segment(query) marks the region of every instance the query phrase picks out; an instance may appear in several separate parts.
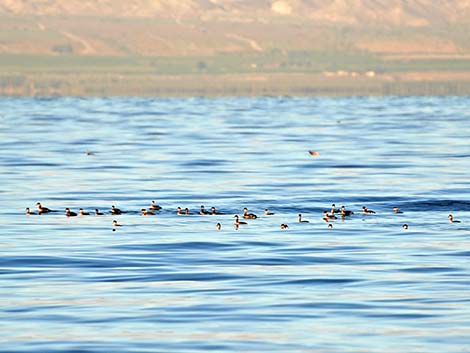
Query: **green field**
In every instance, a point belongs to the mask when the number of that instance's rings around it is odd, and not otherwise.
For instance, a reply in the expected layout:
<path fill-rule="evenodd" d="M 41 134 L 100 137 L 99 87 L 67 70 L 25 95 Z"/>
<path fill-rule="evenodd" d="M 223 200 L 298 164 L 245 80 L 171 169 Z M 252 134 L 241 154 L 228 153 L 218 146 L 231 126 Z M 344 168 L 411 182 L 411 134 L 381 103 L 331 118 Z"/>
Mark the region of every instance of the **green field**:
<path fill-rule="evenodd" d="M 468 78 L 455 79 L 455 74 L 470 73 L 470 60 L 461 58 L 390 60 L 365 52 L 342 53 L 334 52 L 272 50 L 264 53 L 241 53 L 194 57 L 100 56 L 56 55 L 0 55 L 0 93 L 4 95 L 145 95 L 235 95 L 284 94 L 341 95 L 410 94 L 470 94 Z M 449 78 L 419 82 L 404 82 L 399 75 L 418 72 L 424 75 L 436 73 L 449 74 Z M 372 79 L 364 77 L 367 71 L 373 71 L 378 75 Z M 345 77 L 337 77 L 341 71 Z"/>

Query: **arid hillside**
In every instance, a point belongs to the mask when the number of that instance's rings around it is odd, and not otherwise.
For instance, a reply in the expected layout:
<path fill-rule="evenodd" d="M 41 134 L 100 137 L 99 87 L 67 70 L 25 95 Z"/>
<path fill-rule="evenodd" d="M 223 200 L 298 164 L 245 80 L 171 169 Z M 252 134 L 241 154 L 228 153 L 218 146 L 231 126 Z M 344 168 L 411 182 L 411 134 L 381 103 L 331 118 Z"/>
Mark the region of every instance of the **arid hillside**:
<path fill-rule="evenodd" d="M 275 16 L 280 16 L 288 18 L 305 18 L 325 23 L 348 24 L 362 24 L 366 22 L 395 25 L 416 26 L 424 26 L 445 23 L 469 22 L 470 1 L 466 0 L 415 0 L 411 1 L 401 0 L 82 0 L 0 0 L 0 12 L 17 15 L 35 15 L 39 16 L 50 15 L 128 17 L 162 17 L 182 19 L 220 20 L 229 21 L 275 21 Z"/>
<path fill-rule="evenodd" d="M 274 50 L 362 50 L 379 53 L 410 54 L 461 54 L 470 48 L 467 31 L 470 20 L 470 0 L 464 0 L 287 0 L 49 0 L 0 0 L 0 53 L 104 55 L 138 55 L 153 56 L 208 55 L 238 52 L 260 52 Z"/>

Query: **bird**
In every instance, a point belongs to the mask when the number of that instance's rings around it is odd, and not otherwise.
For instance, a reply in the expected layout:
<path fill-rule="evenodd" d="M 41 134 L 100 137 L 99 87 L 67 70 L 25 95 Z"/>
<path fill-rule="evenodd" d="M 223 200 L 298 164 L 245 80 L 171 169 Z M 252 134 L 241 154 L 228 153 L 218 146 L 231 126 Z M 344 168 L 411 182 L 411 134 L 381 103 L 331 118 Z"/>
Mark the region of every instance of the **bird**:
<path fill-rule="evenodd" d="M 461 221 L 457 220 L 454 219 L 452 214 L 450 214 L 449 213 L 448 218 L 451 224 L 452 223 L 461 223 L 459 222 Z"/>
<path fill-rule="evenodd" d="M 239 217 L 238 215 L 234 215 L 235 221 L 235 225 L 246 224 L 247 224 L 247 223 L 243 221 L 239 221 Z"/>
<path fill-rule="evenodd" d="M 79 211 L 79 215 L 81 216 L 90 215 L 90 213 L 84 211 L 83 208 L 80 208 Z"/>
<path fill-rule="evenodd" d="M 302 216 L 300 213 L 298 216 L 298 222 L 301 223 L 309 223 L 309 221 L 307 220 L 302 220 Z"/>
<path fill-rule="evenodd" d="M 319 156 L 320 154 L 320 152 L 311 150 L 309 151 L 308 151 L 311 156 Z"/>
<path fill-rule="evenodd" d="M 252 213 L 248 213 L 248 209 L 245 207 L 243 210 L 243 218 L 248 219 L 256 219 L 257 217 L 257 215 Z"/>
<path fill-rule="evenodd" d="M 163 208 L 160 206 L 155 204 L 155 201 L 152 200 L 149 209 L 154 210 L 160 210 Z"/>
<path fill-rule="evenodd" d="M 103 213 L 98 210 L 100 209 L 95 209 L 95 215 L 99 216 L 100 215 L 105 215 Z"/>
<path fill-rule="evenodd" d="M 364 214 L 375 214 L 376 212 L 372 210 L 369 210 L 367 207 L 363 206 L 362 209 Z"/>
<path fill-rule="evenodd" d="M 36 213 L 32 212 L 31 212 L 29 207 L 27 207 L 26 210 L 26 215 L 29 215 L 27 216 L 32 215 L 36 215 Z"/>
<path fill-rule="evenodd" d="M 289 228 L 288 225 L 283 223 L 283 224 L 280 225 L 280 227 L 283 231 L 284 230 Z"/>
<path fill-rule="evenodd" d="M 113 205 L 112 204 L 111 211 L 110 210 L 111 214 L 115 215 L 119 215 L 123 212 L 121 210 L 117 208 Z"/>
<path fill-rule="evenodd" d="M 182 211 L 181 207 L 177 207 L 177 215 L 182 215 L 183 214 Z"/>
<path fill-rule="evenodd" d="M 208 215 L 212 213 L 210 212 L 205 210 L 204 205 L 201 205 L 199 213 L 201 215 Z"/>
<path fill-rule="evenodd" d="M 141 211 L 141 215 L 146 216 L 154 215 L 156 214 L 152 212 L 147 210 L 144 208 L 142 208 Z"/>
<path fill-rule="evenodd" d="M 66 213 L 67 218 L 68 217 L 72 217 L 77 216 L 77 213 L 74 212 L 69 209 L 71 208 L 67 208 L 65 209 Z"/>
<path fill-rule="evenodd" d="M 271 212 L 267 209 L 265 209 L 264 212 L 265 215 L 273 215 L 275 214 Z"/>
<path fill-rule="evenodd" d="M 183 211 L 185 211 L 185 215 L 190 215 L 189 209 L 188 208 L 184 208 L 186 209 Z"/>
<path fill-rule="evenodd" d="M 329 222 L 330 220 L 334 220 L 338 218 L 334 215 L 329 215 L 328 211 L 324 211 L 323 214 L 324 215 L 323 219 L 325 222 Z"/>
<path fill-rule="evenodd" d="M 211 207 L 211 211 L 212 215 L 222 215 L 223 213 L 218 212 L 216 209 L 216 207 Z"/>
<path fill-rule="evenodd" d="M 402 225 L 402 228 L 406 230 L 407 229 L 409 228 L 408 223 L 407 225 L 406 223 Z"/>
<path fill-rule="evenodd" d="M 340 212 L 340 209 L 336 209 L 335 206 L 336 208 L 335 204 L 332 204 L 330 213 L 333 215 L 338 212 Z"/>
<path fill-rule="evenodd" d="M 330 224 L 328 224 L 328 228 L 330 229 L 334 227 L 333 226 L 330 222 Z"/>
<path fill-rule="evenodd" d="M 118 227 L 122 225 L 118 223 L 117 220 L 113 220 L 113 225 L 114 227 Z"/>
<path fill-rule="evenodd" d="M 44 208 L 40 202 L 38 202 L 36 203 L 37 207 L 38 214 L 47 213 L 51 212 L 51 210 L 49 208 L 45 207 Z"/>
<path fill-rule="evenodd" d="M 220 223 L 217 223 L 216 226 L 217 230 L 221 230 L 222 227 Z"/>
<path fill-rule="evenodd" d="M 394 207 L 393 210 L 393 212 L 398 214 L 403 213 L 398 207 Z"/>
<path fill-rule="evenodd" d="M 341 206 L 340 212 L 341 212 L 342 217 L 353 215 L 354 213 L 353 211 L 347 210 L 346 211 L 345 206 Z"/>

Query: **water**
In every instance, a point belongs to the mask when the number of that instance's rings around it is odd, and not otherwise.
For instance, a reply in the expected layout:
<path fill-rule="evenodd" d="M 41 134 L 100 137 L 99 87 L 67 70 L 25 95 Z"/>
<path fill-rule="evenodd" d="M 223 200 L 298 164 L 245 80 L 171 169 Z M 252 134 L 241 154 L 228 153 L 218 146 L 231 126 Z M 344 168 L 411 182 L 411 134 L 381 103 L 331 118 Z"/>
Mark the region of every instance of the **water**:
<path fill-rule="evenodd" d="M 89 99 L 0 99 L 0 198 L 1 202 L 0 269 L 0 352 L 302 352 L 470 352 L 470 98 L 390 97 L 386 98 L 307 98 L 141 99 L 137 98 Z M 109 211 L 111 204 L 129 212 L 119 216 L 64 217 L 64 208 Z M 329 230 L 321 215 L 333 202 L 357 213 L 344 221 L 336 220 Z M 215 206 L 226 215 L 206 216 L 176 216 L 178 205 L 197 213 L 200 205 Z M 235 230 L 232 217 L 245 207 L 260 216 Z M 24 207 L 35 208 L 36 201 L 60 212 L 26 217 Z M 138 213 L 153 200 L 164 207 L 156 216 L 144 217 Z M 358 213 L 364 204 L 378 213 L 365 216 Z M 296 223 L 299 212 L 311 223 Z M 123 226 L 113 231 L 112 220 L 117 219 Z M 462 223 L 447 222 L 449 212 Z M 320 151 L 320 156 L 310 157 L 308 150 Z M 281 232 L 280 223 L 288 223 L 289 229 Z M 276 215 L 262 216 L 266 207 Z M 399 207 L 404 213 L 393 214 L 392 207 Z M 216 231 L 216 222 L 222 223 L 222 231 Z"/>

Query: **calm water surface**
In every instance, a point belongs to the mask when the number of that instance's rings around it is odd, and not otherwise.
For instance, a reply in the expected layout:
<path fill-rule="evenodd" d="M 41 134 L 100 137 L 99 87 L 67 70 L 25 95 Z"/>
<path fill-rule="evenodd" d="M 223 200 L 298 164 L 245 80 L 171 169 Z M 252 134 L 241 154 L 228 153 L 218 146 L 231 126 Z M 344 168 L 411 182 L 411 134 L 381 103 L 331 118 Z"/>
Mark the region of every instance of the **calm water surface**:
<path fill-rule="evenodd" d="M 98 99 L 0 99 L 0 252 L 0 352 L 10 352 L 470 352 L 470 98 L 348 98 L 150 99 L 128 98 Z M 328 230 L 321 214 L 333 204 L 344 205 L 357 213 Z M 65 218 L 64 207 L 104 210 L 107 215 Z M 241 214 L 243 206 L 260 216 L 235 230 L 232 215 Z M 34 208 L 37 201 L 60 212 L 26 217 L 24 207 Z M 153 200 L 164 207 L 156 216 L 144 217 L 138 213 Z M 198 216 L 199 205 L 216 206 L 224 215 Z M 177 217 L 174 209 L 187 206 L 194 215 Z M 119 216 L 108 215 L 111 204 L 128 212 Z M 362 216 L 359 209 L 365 205 L 377 214 Z M 450 224 L 447 219 L 449 212 L 462 222 Z M 299 212 L 311 223 L 297 223 Z M 112 231 L 113 218 L 124 226 Z M 320 151 L 320 157 L 309 156 L 308 150 Z M 288 231 L 280 231 L 281 222 L 289 225 Z M 392 207 L 399 207 L 404 213 L 393 214 Z M 266 207 L 276 214 L 262 216 Z M 222 223 L 222 231 L 216 231 L 216 222 Z"/>

